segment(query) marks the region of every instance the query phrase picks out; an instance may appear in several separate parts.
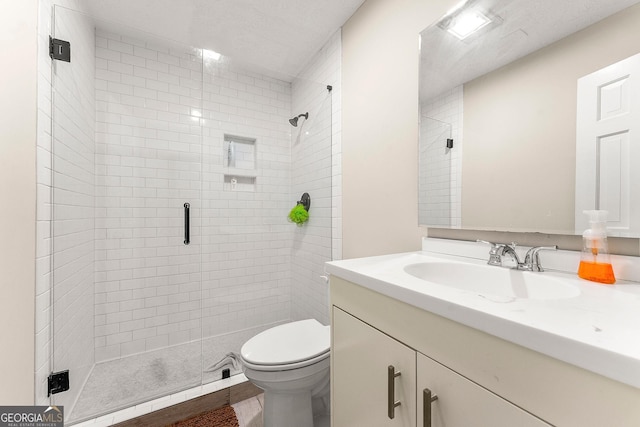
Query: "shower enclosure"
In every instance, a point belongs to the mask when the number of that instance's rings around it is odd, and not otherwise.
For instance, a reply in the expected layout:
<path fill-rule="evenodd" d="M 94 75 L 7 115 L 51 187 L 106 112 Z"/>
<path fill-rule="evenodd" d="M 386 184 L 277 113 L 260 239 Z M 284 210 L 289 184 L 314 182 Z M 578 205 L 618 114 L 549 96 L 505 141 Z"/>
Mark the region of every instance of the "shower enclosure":
<path fill-rule="evenodd" d="M 451 160 L 449 143 L 452 147 L 452 124 L 421 115 L 420 126 L 419 161 L 420 166 L 419 171 L 419 224 L 428 224 L 432 226 L 451 226 Z"/>
<path fill-rule="evenodd" d="M 322 263 L 331 259 L 332 238 L 331 157 L 331 89 L 325 84 L 298 78 L 283 79 L 255 68 L 237 65 L 230 59 L 211 51 L 181 45 L 111 23 L 105 23 L 78 12 L 55 5 L 52 37 L 71 43 L 71 62 L 52 61 L 51 236 L 51 365 L 54 372 L 69 370 L 70 390 L 51 395 L 51 403 L 65 406 L 66 422 L 77 422 L 223 378 L 223 367 L 233 375 L 242 372 L 238 365 L 218 363 L 253 335 L 276 324 L 312 316 L 328 324 L 328 301 L 318 301 L 318 295 L 326 295 Z M 311 195 L 310 221 L 300 228 L 286 220 L 288 213 L 304 191 Z M 300 111 L 309 111 L 309 117 L 292 127 L 288 120 Z"/>
<path fill-rule="evenodd" d="M 418 203 L 419 213 L 418 217 L 420 225 L 428 226 L 457 228 L 461 227 L 461 163 L 463 144 L 463 133 L 462 124 L 463 112 L 462 105 L 463 89 L 461 85 L 432 98 L 420 105 L 419 140 L 419 162 Z"/>

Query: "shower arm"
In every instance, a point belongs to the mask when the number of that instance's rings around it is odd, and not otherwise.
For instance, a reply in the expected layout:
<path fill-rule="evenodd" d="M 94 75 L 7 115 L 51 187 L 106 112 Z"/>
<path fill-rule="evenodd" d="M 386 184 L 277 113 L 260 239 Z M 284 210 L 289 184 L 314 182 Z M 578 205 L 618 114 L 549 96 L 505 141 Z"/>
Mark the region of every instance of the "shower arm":
<path fill-rule="evenodd" d="M 299 114 L 299 115 L 291 119 L 289 119 L 289 122 L 292 126 L 297 127 L 298 121 L 299 118 L 302 117 L 306 119 L 304 120 L 308 120 L 309 113 L 307 112 L 305 113 Z"/>

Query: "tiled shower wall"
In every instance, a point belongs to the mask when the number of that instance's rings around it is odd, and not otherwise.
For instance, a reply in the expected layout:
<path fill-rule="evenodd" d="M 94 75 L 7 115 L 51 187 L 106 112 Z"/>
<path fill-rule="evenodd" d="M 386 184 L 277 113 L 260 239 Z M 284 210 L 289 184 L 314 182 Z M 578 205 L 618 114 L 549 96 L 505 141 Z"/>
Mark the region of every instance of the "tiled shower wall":
<path fill-rule="evenodd" d="M 341 187 L 339 170 L 340 142 L 340 98 L 341 32 L 337 31 L 292 83 L 292 116 L 309 111 L 310 116 L 307 121 L 300 120 L 298 128 L 292 128 L 292 197 L 289 210 L 305 191 L 310 194 L 311 202 L 309 221 L 302 226 L 293 228 L 294 234 L 292 257 L 292 316 L 294 320 L 314 318 L 325 324 L 329 324 L 329 307 L 328 284 L 324 277 L 324 262 L 340 258 L 341 253 L 339 241 L 332 240 L 332 236 L 341 236 L 341 230 L 337 229 L 339 225 L 339 196 Z M 332 86 L 331 92 L 327 88 L 327 84 Z"/>
<path fill-rule="evenodd" d="M 202 102 L 202 62 L 196 51 L 168 47 L 98 30 L 95 38 L 96 50 L 96 207 L 95 336 L 96 362 L 129 355 L 190 341 L 200 337 L 200 256 L 199 225 L 201 173 L 201 129 L 198 116 Z M 188 246 L 184 244 L 184 203 L 190 203 L 192 241 Z"/>
<path fill-rule="evenodd" d="M 421 106 L 420 138 L 420 162 L 428 167 L 421 167 L 419 171 L 420 188 L 419 207 L 419 216 L 420 224 L 453 227 L 458 229 L 461 225 L 461 164 L 463 140 L 462 130 L 463 108 L 463 86 L 458 86 L 438 96 Z M 446 137 L 454 140 L 452 149 L 444 149 Z"/>
<path fill-rule="evenodd" d="M 55 396 L 54 400 L 57 405 L 72 405 L 93 364 L 93 272 L 94 268 L 93 215 L 95 189 L 94 148 L 95 109 L 94 98 L 94 68 L 95 52 L 92 23 L 82 15 L 57 7 L 55 32 L 51 29 L 53 3 L 80 8 L 80 2 L 64 1 L 41 1 L 39 7 L 39 22 L 37 192 L 37 245 L 36 264 L 37 268 L 36 291 L 36 404 L 48 404 L 47 391 L 47 376 L 51 371 L 73 366 L 75 371 L 70 377 L 71 391 Z M 63 62 L 52 62 L 48 55 L 49 34 L 65 40 L 74 40 L 72 51 L 73 65 Z M 54 123 L 52 127 L 52 70 L 55 89 Z M 57 340 L 52 361 L 51 357 L 53 333 Z M 56 310 L 52 311 L 51 302 L 52 292 Z M 51 209 L 52 200 L 56 205 L 55 211 Z"/>
<path fill-rule="evenodd" d="M 203 336 L 207 337 L 290 319 L 291 307 L 290 264 L 291 225 L 285 220 L 290 204 L 291 161 L 289 135 L 290 131 L 291 90 L 290 83 L 233 66 L 223 57 L 220 61 L 204 59 L 203 138 L 203 193 L 202 242 Z M 228 147 L 224 140 L 235 140 L 237 161 L 230 165 Z M 239 156 L 245 152 L 251 159 L 240 161 Z"/>

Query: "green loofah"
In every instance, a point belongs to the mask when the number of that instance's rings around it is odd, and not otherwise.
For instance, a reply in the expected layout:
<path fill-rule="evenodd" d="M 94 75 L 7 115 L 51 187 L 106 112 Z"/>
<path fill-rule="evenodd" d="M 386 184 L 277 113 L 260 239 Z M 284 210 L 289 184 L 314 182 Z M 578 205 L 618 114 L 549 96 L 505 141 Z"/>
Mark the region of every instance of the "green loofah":
<path fill-rule="evenodd" d="M 297 204 L 290 212 L 288 216 L 289 220 L 295 223 L 299 226 L 302 226 L 303 223 L 307 221 L 309 217 L 309 213 L 305 209 L 302 204 Z"/>

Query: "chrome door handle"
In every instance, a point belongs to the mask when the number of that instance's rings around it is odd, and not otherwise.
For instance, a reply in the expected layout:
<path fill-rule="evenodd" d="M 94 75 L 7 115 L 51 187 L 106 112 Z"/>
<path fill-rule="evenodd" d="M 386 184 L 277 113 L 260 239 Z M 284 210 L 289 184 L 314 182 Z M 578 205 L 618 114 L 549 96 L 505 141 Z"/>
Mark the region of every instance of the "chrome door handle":
<path fill-rule="evenodd" d="M 396 372 L 394 367 L 390 364 L 388 367 L 388 415 L 389 419 L 394 419 L 395 415 L 395 408 L 401 405 L 401 402 L 395 400 L 395 378 L 400 376 L 401 374 L 400 372 Z"/>
<path fill-rule="evenodd" d="M 425 388 L 423 392 L 423 427 L 431 427 L 431 417 L 432 419 L 431 403 L 438 399 L 438 395 L 432 394 L 431 389 Z"/>

